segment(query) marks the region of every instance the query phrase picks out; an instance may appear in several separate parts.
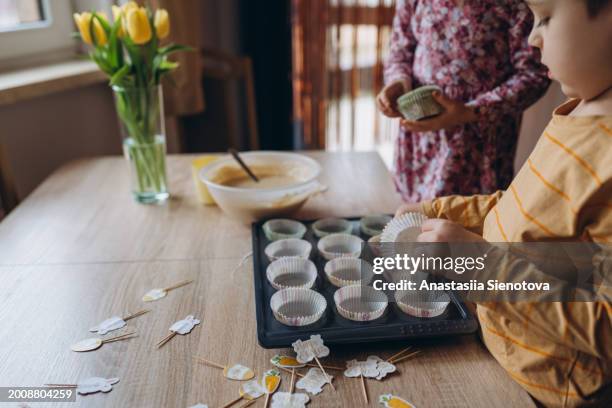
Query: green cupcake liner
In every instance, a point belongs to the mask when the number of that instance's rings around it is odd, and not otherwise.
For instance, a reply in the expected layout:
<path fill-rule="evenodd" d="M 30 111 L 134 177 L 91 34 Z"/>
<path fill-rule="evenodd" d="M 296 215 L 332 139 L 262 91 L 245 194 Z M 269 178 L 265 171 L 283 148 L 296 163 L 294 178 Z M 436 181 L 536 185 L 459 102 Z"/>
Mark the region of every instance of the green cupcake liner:
<path fill-rule="evenodd" d="M 401 96 L 397 100 L 398 109 L 407 120 L 416 121 L 437 115 L 443 112 L 444 108 L 434 99 L 432 94 L 436 91 L 440 92 L 442 91 L 440 87 L 433 85 L 428 85 L 413 90 Z"/>

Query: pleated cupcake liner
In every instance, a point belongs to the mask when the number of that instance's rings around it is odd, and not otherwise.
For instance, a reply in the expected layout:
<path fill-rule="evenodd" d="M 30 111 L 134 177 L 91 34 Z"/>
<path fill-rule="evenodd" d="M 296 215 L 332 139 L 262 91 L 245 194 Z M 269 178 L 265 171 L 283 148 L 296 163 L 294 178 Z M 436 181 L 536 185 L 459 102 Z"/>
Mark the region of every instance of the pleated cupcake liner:
<path fill-rule="evenodd" d="M 318 321 L 323 315 L 327 307 L 327 303 L 324 296 L 313 290 L 300 288 L 289 288 L 277 291 L 270 299 L 270 306 L 276 320 L 285 325 L 290 326 L 304 326 L 312 324 Z"/>
<path fill-rule="evenodd" d="M 346 234 L 330 234 L 320 239 L 317 246 L 320 253 L 325 259 L 330 260 L 341 257 L 349 257 L 358 258 L 361 253 L 363 240 L 357 236 Z"/>
<path fill-rule="evenodd" d="M 354 285 L 342 287 L 334 293 L 334 300 L 338 313 L 345 318 L 350 320 L 363 322 L 376 320 L 383 315 L 388 305 L 388 299 L 384 292 L 375 290 L 374 288 L 367 286 Z"/>
<path fill-rule="evenodd" d="M 371 264 L 364 260 L 356 258 L 341 257 L 332 260 L 326 263 L 324 269 L 325 274 L 330 283 L 337 287 L 341 287 L 353 285 L 366 285 L 370 283 L 373 277 L 373 269 Z"/>
<path fill-rule="evenodd" d="M 266 271 L 266 276 L 269 282 L 275 289 L 279 290 L 289 288 L 302 288 L 311 289 L 315 282 L 317 277 L 317 269 L 314 263 L 308 259 L 297 257 L 283 257 L 272 262 L 268 267 Z"/>

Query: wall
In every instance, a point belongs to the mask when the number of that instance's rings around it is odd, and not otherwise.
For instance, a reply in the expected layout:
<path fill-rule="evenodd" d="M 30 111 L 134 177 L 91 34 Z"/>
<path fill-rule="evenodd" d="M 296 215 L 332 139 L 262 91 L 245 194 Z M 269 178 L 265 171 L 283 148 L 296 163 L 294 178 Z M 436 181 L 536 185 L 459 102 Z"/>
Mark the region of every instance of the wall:
<path fill-rule="evenodd" d="M 101 155 L 121 154 L 121 142 L 111 92 L 106 83 L 99 84 L 74 90 L 53 94 L 7 106 L 0 107 L 0 143 L 4 146 L 6 155 L 15 180 L 18 197 L 21 201 L 52 172 L 66 162 L 81 157 Z"/>

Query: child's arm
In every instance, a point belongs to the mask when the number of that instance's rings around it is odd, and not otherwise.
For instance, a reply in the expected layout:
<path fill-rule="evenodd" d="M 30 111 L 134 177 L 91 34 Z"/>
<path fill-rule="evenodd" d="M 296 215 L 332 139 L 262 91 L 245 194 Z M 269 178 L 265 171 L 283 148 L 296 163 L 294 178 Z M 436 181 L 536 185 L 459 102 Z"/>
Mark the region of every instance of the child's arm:
<path fill-rule="evenodd" d="M 528 45 L 527 39 L 531 29 L 533 19 L 531 13 L 522 1 L 512 1 L 508 16 L 508 45 L 514 72 L 507 80 L 495 88 L 485 93 L 480 94 L 466 105 L 474 108 L 478 118 L 486 123 L 494 123 L 499 120 L 502 115 L 520 113 L 539 99 L 546 91 L 550 83 L 546 67 L 539 63 L 540 57 L 537 49 Z"/>
<path fill-rule="evenodd" d="M 417 42 L 414 36 L 410 25 L 413 12 L 412 1 L 408 0 L 398 0 L 397 3 L 395 16 L 393 21 L 392 32 L 388 57 L 385 63 L 384 76 L 386 85 L 395 82 L 402 82 L 407 83 L 410 87 L 412 75 L 412 69 L 414 58 L 414 52 Z"/>
<path fill-rule="evenodd" d="M 609 361 L 612 360 L 612 248 L 612 214 L 610 204 L 601 204 L 607 202 L 607 197 L 612 197 L 612 182 L 608 181 L 580 210 L 581 218 L 580 224 L 585 225 L 581 239 L 601 244 L 601 251 L 594 257 L 592 283 L 597 290 L 599 301 L 589 302 L 513 302 L 479 303 L 479 307 L 489 308 L 515 322 L 521 322 L 529 327 L 532 331 L 553 341 Z M 525 268 L 521 271 L 529 282 L 529 277 L 537 277 L 538 273 Z M 513 282 L 524 279 L 515 273 L 503 275 L 513 276 Z M 502 271 L 506 268 L 500 266 L 494 270 Z M 544 281 L 552 281 L 550 275 Z M 575 264 L 569 263 L 568 267 L 573 268 Z M 558 271 L 561 276 L 564 272 Z M 497 278 L 504 280 L 503 276 Z"/>
<path fill-rule="evenodd" d="M 502 197 L 503 191 L 499 191 L 490 195 L 482 195 L 464 196 L 456 195 L 437 198 L 430 201 L 425 201 L 421 203 L 421 211 L 427 216 L 431 218 L 439 218 L 446 219 L 461 224 L 467 229 L 478 234 L 482 234 L 484 219 L 489 212 L 497 203 Z"/>

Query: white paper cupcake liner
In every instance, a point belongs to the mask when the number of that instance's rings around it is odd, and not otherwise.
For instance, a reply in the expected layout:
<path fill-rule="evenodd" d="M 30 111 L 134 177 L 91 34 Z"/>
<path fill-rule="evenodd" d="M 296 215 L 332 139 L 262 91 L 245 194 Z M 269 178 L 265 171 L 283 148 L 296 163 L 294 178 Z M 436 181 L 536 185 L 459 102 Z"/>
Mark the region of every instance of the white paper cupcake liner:
<path fill-rule="evenodd" d="M 270 306 L 277 321 L 288 326 L 305 326 L 317 322 L 323 315 L 327 307 L 327 303 L 324 296 L 311 289 L 295 288 L 281 289 L 273 295 L 270 300 Z"/>
<path fill-rule="evenodd" d="M 427 318 L 435 317 L 441 315 L 446 309 L 450 302 L 450 297 L 446 292 L 442 291 L 396 291 L 395 297 L 398 307 L 405 313 L 414 317 Z"/>
<path fill-rule="evenodd" d="M 285 257 L 273 261 L 268 267 L 266 271 L 266 275 L 269 282 L 275 289 L 279 290 L 289 288 L 303 288 L 310 289 L 314 284 L 317 277 L 317 269 L 314 263 L 310 260 L 298 257 Z"/>
<path fill-rule="evenodd" d="M 357 236 L 346 234 L 332 234 L 324 237 L 319 241 L 317 247 L 322 256 L 326 259 L 330 260 L 341 257 L 349 257 L 358 258 L 361 253 L 363 240 Z"/>
<path fill-rule="evenodd" d="M 301 239 L 307 231 L 306 227 L 301 223 L 297 221 L 288 219 L 273 219 L 265 222 L 262 227 L 265 235 L 271 241 L 277 241 L 277 240 L 294 238 Z"/>
<path fill-rule="evenodd" d="M 422 281 L 426 280 L 429 274 L 419 271 L 414 272 L 416 273 L 410 273 L 412 272 L 407 270 L 389 269 L 385 269 L 383 272 L 383 276 L 387 281 L 391 282 L 398 283 L 404 280 L 412 282 L 415 282 L 418 288 Z"/>
<path fill-rule="evenodd" d="M 371 282 L 373 275 L 373 268 L 371 264 L 366 261 L 356 258 L 340 257 L 327 262 L 324 268 L 325 275 L 331 284 L 337 287 L 341 287 L 353 285 L 366 285 Z"/>
<path fill-rule="evenodd" d="M 385 227 L 381 235 L 381 242 L 416 242 L 418 236 L 421 232 L 421 226 L 424 221 L 428 219 L 424 214 L 415 212 L 409 212 L 391 220 Z"/>
<path fill-rule="evenodd" d="M 290 238 L 292 239 L 285 239 L 272 242 L 265 249 L 265 253 L 269 260 L 272 261 L 285 257 L 297 256 L 308 259 L 312 250 L 312 245 L 307 241 L 300 239 Z"/>
<path fill-rule="evenodd" d="M 370 237 L 375 236 L 381 234 L 385 227 L 392 219 L 390 216 L 381 214 L 382 215 L 372 215 L 361 218 L 360 223 L 360 229 L 363 234 Z"/>
<path fill-rule="evenodd" d="M 385 293 L 368 286 L 353 285 L 343 287 L 337 290 L 334 294 L 334 301 L 339 314 L 347 319 L 361 322 L 374 320 L 382 316 L 388 305 L 388 300 Z"/>
<path fill-rule="evenodd" d="M 353 227 L 351 222 L 347 220 L 338 218 L 324 218 L 326 219 L 321 219 L 312 224 L 312 228 L 314 233 L 316 237 L 321 238 L 333 234 L 351 234 L 353 230 Z"/>

